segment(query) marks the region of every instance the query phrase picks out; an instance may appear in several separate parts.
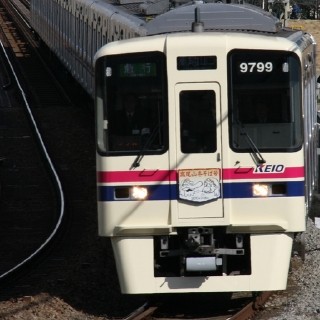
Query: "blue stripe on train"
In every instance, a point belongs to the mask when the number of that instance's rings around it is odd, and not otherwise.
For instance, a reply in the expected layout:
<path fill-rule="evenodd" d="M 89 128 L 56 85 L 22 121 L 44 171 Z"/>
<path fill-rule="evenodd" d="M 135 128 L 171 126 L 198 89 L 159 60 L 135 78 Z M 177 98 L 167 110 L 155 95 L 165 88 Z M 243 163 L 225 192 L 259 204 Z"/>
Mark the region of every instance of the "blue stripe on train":
<path fill-rule="evenodd" d="M 252 182 L 240 182 L 236 183 L 232 182 L 233 183 L 223 183 L 223 196 L 225 199 L 236 198 L 253 198 L 252 191 Z M 149 196 L 148 200 L 176 200 L 178 197 L 178 185 L 174 184 L 172 185 L 151 185 L 147 186 L 149 191 Z M 115 188 L 127 188 L 124 186 L 118 187 L 112 186 L 98 186 L 98 201 L 119 201 L 123 200 L 126 201 L 131 200 L 126 198 L 119 199 L 115 199 Z M 288 181 L 286 182 L 279 182 L 277 183 L 285 184 L 287 192 L 285 197 L 289 197 L 304 196 L 304 181 Z M 273 182 L 271 183 L 275 184 L 278 182 Z M 276 195 L 278 197 L 282 195 Z"/>

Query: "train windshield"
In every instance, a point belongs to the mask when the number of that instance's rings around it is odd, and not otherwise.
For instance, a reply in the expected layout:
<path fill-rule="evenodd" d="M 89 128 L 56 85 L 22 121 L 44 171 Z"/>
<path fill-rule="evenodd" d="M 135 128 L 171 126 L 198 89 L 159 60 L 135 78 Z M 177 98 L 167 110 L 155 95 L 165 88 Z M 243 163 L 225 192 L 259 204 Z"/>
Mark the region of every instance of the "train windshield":
<path fill-rule="evenodd" d="M 132 154 L 155 154 L 164 152 L 167 148 L 167 113 L 166 75 L 165 56 L 159 52 L 148 52 L 148 53 L 113 55 L 101 58 L 97 62 L 96 66 L 97 82 L 96 91 L 97 99 L 97 135 L 99 151 L 115 155 Z"/>
<path fill-rule="evenodd" d="M 260 151 L 268 152 L 289 151 L 294 151 L 300 148 L 302 143 L 301 98 L 300 65 L 297 56 L 291 53 L 279 51 L 239 50 L 233 50 L 228 57 L 229 91 L 229 114 L 230 136 L 230 145 L 233 150 L 239 152 L 249 152 L 253 145 Z"/>

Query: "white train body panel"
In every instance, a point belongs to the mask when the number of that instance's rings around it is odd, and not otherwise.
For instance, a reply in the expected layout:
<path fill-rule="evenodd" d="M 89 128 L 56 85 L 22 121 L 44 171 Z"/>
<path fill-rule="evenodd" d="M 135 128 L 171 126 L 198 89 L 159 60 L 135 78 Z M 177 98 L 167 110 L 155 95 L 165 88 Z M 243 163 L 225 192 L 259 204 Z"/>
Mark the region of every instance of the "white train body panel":
<path fill-rule="evenodd" d="M 219 292 L 254 291 L 282 290 L 286 289 L 289 264 L 291 255 L 292 239 L 288 234 L 252 234 L 250 240 L 253 253 L 251 257 L 252 267 L 252 271 L 251 275 L 217 276 L 177 277 L 154 277 L 154 263 L 152 258 L 153 254 L 153 237 L 118 237 L 112 238 L 112 244 L 114 249 L 121 289 L 124 293 L 138 294 L 142 292 L 153 293 Z"/>
<path fill-rule="evenodd" d="M 166 60 L 168 119 L 168 149 L 160 154 L 135 153 L 122 155 L 112 151 L 112 146 L 104 155 L 106 129 L 112 130 L 105 109 L 108 99 L 104 101 L 102 92 L 105 87 L 97 87 L 97 139 L 100 152 L 97 157 L 98 183 L 99 235 L 111 237 L 122 293 L 168 293 L 281 290 L 286 288 L 287 277 L 294 233 L 305 231 L 307 211 L 316 181 L 316 170 L 315 143 L 316 139 L 315 118 L 315 102 L 313 98 L 314 74 L 314 43 L 310 40 L 300 47 L 289 38 L 229 32 L 213 32 L 191 33 L 161 35 L 113 43 L 101 48 L 96 57 L 98 70 L 103 65 L 108 74 L 108 57 L 116 57 L 122 53 L 163 52 Z M 309 71 L 298 79 L 298 88 L 293 84 L 289 92 L 299 92 L 295 104 L 306 100 L 298 121 L 305 129 L 304 143 L 294 150 L 282 150 L 283 141 L 289 137 L 293 141 L 298 138 L 293 132 L 292 121 L 282 121 L 259 125 L 261 130 L 248 122 L 243 125 L 260 150 L 232 150 L 230 136 L 237 133 L 230 126 L 238 127 L 229 119 L 233 116 L 230 110 L 230 85 L 228 65 L 228 56 L 235 50 L 245 50 L 249 47 L 253 50 L 291 53 L 301 69 L 307 58 L 310 64 Z M 181 112 L 181 94 L 191 91 L 214 92 L 216 141 L 214 152 L 189 152 L 184 150 Z M 192 238 L 192 232 L 198 233 L 194 239 L 205 238 L 212 228 L 214 234 L 223 233 L 213 240 L 222 247 L 237 251 L 237 246 L 230 247 L 228 236 L 242 235 L 250 245 L 246 249 L 250 266 L 247 271 L 238 270 L 236 262 L 226 263 L 231 252 L 199 254 L 186 253 L 180 248 L 167 249 L 162 239 L 171 239 L 175 237 L 186 242 Z M 177 65 L 178 58 L 186 56 L 215 56 L 217 65 L 214 69 L 181 71 Z M 214 186 L 213 198 L 204 200 L 205 195 L 194 192 L 191 187 L 187 192 L 182 188 L 186 175 L 191 175 L 193 184 L 199 183 L 203 176 L 214 177 L 219 183 Z M 162 269 L 161 260 L 167 253 L 169 257 L 181 254 L 183 262 L 178 268 L 185 268 L 181 275 L 177 270 L 162 275 L 156 269 Z M 145 201 L 134 201 L 129 194 L 132 186 L 146 187 L 149 193 Z M 254 196 L 254 185 L 269 185 L 268 196 Z M 128 197 L 117 197 L 117 191 L 127 188 Z M 253 159 L 262 156 L 265 162 L 258 164 Z M 273 150 L 266 150 L 263 144 L 274 146 Z M 103 78 L 101 72 L 97 84 Z M 194 110 L 195 122 L 198 110 Z M 200 251 L 207 249 L 205 244 Z M 138 166 L 134 165 L 138 157 Z M 230 270 L 226 265 L 233 265 Z M 284 63 L 283 70 L 288 66 Z"/>

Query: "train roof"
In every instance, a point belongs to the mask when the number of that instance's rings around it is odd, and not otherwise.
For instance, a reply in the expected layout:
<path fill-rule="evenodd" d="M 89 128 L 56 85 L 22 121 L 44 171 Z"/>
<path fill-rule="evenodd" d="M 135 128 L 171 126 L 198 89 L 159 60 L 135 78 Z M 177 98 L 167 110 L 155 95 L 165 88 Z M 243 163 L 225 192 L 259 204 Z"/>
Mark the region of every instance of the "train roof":
<path fill-rule="evenodd" d="M 200 27 L 200 31 L 241 31 L 254 32 L 275 33 L 279 32 L 282 28 L 281 22 L 271 14 L 255 6 L 244 4 L 240 5 L 219 3 L 195 3 L 190 5 L 184 5 L 160 15 L 145 24 L 147 35 L 152 35 L 175 32 L 179 32 L 194 31 L 194 27 Z"/>

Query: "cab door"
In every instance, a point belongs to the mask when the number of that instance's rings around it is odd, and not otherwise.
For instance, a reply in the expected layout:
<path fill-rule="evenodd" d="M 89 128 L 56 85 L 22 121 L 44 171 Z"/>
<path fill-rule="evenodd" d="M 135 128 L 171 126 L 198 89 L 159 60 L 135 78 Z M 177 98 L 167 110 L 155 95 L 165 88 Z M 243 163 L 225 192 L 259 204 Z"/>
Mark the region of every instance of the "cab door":
<path fill-rule="evenodd" d="M 171 152 L 171 158 L 175 157 L 174 161 L 177 169 L 177 206 L 173 211 L 173 222 L 179 224 L 192 223 L 211 224 L 217 218 L 223 218 L 222 192 L 221 179 L 222 179 L 221 128 L 220 87 L 217 83 L 180 83 L 175 86 L 175 121 L 176 139 L 175 143 L 176 147 L 174 152 Z"/>

